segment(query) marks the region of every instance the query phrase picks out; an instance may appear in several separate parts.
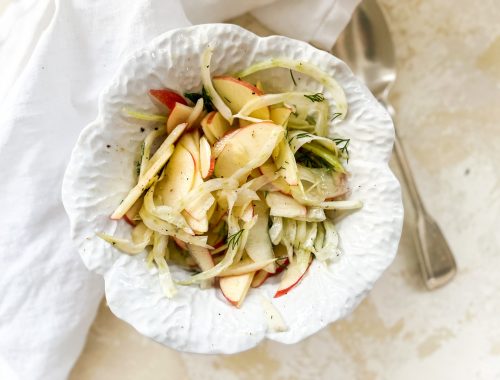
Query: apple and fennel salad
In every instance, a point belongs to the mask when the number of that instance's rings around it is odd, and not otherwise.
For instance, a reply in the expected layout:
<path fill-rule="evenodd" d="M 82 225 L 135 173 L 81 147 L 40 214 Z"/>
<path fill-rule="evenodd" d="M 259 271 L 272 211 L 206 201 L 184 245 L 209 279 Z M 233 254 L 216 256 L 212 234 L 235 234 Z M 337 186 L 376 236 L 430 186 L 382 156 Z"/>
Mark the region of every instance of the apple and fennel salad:
<path fill-rule="evenodd" d="M 339 238 L 332 220 L 327 217 L 328 210 L 353 210 L 361 207 L 361 201 L 344 200 L 348 191 L 345 164 L 348 160 L 349 139 L 327 137 L 329 125 L 340 122 L 348 112 L 344 91 L 333 78 L 315 66 L 305 62 L 280 59 L 274 59 L 256 64 L 232 76 L 211 76 L 210 63 L 213 51 L 208 47 L 201 56 L 202 93 L 186 93 L 182 96 L 170 90 L 150 90 L 151 99 L 166 113 L 159 115 L 124 109 L 126 116 L 144 121 L 154 122 L 155 126 L 144 139 L 136 166 L 137 182 L 112 215 L 112 219 L 124 219 L 133 226 L 130 240 L 101 233 L 97 235 L 123 252 L 132 255 L 147 251 L 146 263 L 157 266 L 162 290 L 168 298 L 175 296 L 178 285 L 198 284 L 203 288 L 214 286 L 216 279 L 223 294 L 230 303 L 238 307 L 242 304 L 250 287 L 259 287 L 270 277 L 283 272 L 275 297 L 284 295 L 300 282 L 314 258 L 324 262 L 340 256 Z M 252 84 L 242 79 L 256 72 L 276 67 L 288 69 L 293 86 L 298 85 L 293 72 L 299 72 L 320 82 L 328 93 L 301 92 L 266 93 L 261 83 Z M 195 272 L 186 280 L 173 280 L 169 268 L 171 263 Z M 335 107 L 331 110 L 324 96 L 332 96 Z"/>

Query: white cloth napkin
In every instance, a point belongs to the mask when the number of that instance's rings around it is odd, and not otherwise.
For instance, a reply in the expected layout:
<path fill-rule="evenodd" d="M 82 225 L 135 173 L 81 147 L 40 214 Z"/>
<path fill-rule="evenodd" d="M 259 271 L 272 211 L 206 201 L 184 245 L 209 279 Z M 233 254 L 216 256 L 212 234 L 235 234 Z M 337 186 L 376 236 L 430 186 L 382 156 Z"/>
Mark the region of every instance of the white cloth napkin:
<path fill-rule="evenodd" d="M 73 145 L 81 129 L 96 117 L 98 94 L 110 80 L 122 60 L 156 36 L 168 30 L 196 23 L 220 21 L 250 11 L 268 27 L 282 34 L 311 41 L 323 47 L 330 47 L 346 23 L 359 0 L 295 0 L 274 2 L 270 0 L 244 0 L 237 2 L 230 0 L 111 0 L 96 2 L 81 0 L 21 0 L 9 5 L 0 16 L 0 156 L 0 209 L 2 213 L 0 235 L 0 379 L 65 379 L 84 346 L 86 335 L 103 293 L 103 280 L 85 269 L 69 238 L 69 225 L 59 197 L 62 178 Z"/>

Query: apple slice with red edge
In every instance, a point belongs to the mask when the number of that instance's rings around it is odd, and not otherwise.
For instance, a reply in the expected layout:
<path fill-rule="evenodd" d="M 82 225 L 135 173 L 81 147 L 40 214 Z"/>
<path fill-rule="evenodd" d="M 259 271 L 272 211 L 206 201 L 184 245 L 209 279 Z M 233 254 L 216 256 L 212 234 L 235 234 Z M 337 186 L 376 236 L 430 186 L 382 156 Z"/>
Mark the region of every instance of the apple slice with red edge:
<path fill-rule="evenodd" d="M 279 192 L 271 192 L 273 193 L 268 193 L 265 199 L 270 209 L 270 216 L 278 216 L 288 218 L 294 218 L 299 217 L 304 218 L 307 214 L 307 207 L 301 204 L 293 198 L 289 196 L 283 194 Z"/>
<path fill-rule="evenodd" d="M 134 220 L 135 218 L 138 214 L 143 204 L 143 198 L 139 198 L 124 215 L 123 218 L 126 222 L 132 226 L 134 226 L 138 223 Z"/>
<path fill-rule="evenodd" d="M 174 107 L 172 108 L 167 120 L 166 127 L 167 133 L 171 133 L 172 130 L 178 125 L 182 123 L 187 122 L 190 116 L 193 111 L 193 108 L 181 103 L 175 103 Z"/>
<path fill-rule="evenodd" d="M 228 131 L 232 129 L 230 125 L 219 112 L 213 111 L 206 115 L 201 122 L 201 126 L 211 145 L 215 144 L 218 140 L 222 138 Z"/>
<path fill-rule="evenodd" d="M 155 103 L 167 107 L 169 111 L 174 109 L 176 103 L 181 103 L 179 104 L 187 105 L 187 101 L 183 97 L 177 93 L 171 90 L 167 89 L 150 89 L 149 93 Z"/>
<path fill-rule="evenodd" d="M 251 286 L 252 288 L 256 288 L 261 286 L 271 275 L 270 273 L 262 269 L 262 270 L 257 271 L 252 281 Z"/>
<path fill-rule="evenodd" d="M 210 144 L 204 136 L 200 138 L 200 169 L 203 180 L 209 178 L 213 173 L 215 164 L 215 160 L 212 156 L 211 148 Z"/>
<path fill-rule="evenodd" d="M 218 76 L 213 78 L 213 84 L 217 92 L 234 114 L 238 113 L 245 104 L 251 100 L 263 95 L 263 92 L 251 84 L 243 80 L 228 76 Z M 249 116 L 269 121 L 270 115 L 268 107 L 264 107 L 252 112 Z"/>
<path fill-rule="evenodd" d="M 282 127 L 273 123 L 264 122 L 254 124 L 241 128 L 225 137 L 226 140 L 221 152 L 216 159 L 214 171 L 215 176 L 227 178 L 243 167 L 245 167 L 251 162 L 254 167 L 248 167 L 249 172 L 253 169 L 262 165 L 271 155 L 273 150 L 279 141 L 283 139 L 284 131 Z"/>
<path fill-rule="evenodd" d="M 274 298 L 280 297 L 286 294 L 301 281 L 310 266 L 312 261 L 312 257 L 309 252 L 309 259 L 304 262 L 302 261 L 296 260 L 289 264 L 286 270 L 283 275 L 278 289 L 274 296 Z"/>
<path fill-rule="evenodd" d="M 195 106 L 192 111 L 187 120 L 188 125 L 187 130 L 191 130 L 199 127 L 201 122 L 201 121 L 205 115 L 204 108 L 203 98 L 199 98 L 195 105 Z"/>
<path fill-rule="evenodd" d="M 182 138 L 177 142 L 184 147 L 189 151 L 193 158 L 195 165 L 195 173 L 193 182 L 192 189 L 201 184 L 203 181 L 201 174 L 200 165 L 200 153 L 199 149 L 200 143 L 200 134 L 198 128 L 188 133 L 184 134 Z"/>
<path fill-rule="evenodd" d="M 239 308 L 242 304 L 247 294 L 253 279 L 255 272 L 253 272 L 235 276 L 221 277 L 219 279 L 219 285 L 223 295 L 231 304 Z"/>
<path fill-rule="evenodd" d="M 210 126 L 214 117 L 216 113 L 216 111 L 212 111 L 206 115 L 205 116 L 201 121 L 201 127 L 205 136 L 211 145 L 215 144 L 217 141 L 217 139 L 212 132 Z"/>

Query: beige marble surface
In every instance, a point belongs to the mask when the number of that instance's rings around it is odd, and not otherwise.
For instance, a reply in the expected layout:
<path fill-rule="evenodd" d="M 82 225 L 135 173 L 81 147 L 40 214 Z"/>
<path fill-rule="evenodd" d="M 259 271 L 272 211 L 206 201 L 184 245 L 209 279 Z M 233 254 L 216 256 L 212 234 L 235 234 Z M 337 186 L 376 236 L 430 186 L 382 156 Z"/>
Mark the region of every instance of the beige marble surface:
<path fill-rule="evenodd" d="M 412 213 L 408 204 L 403 236 L 397 258 L 366 299 L 352 315 L 297 345 L 288 346 L 267 342 L 248 352 L 231 356 L 204 356 L 179 353 L 163 347 L 141 336 L 130 327 L 113 316 L 103 302 L 89 335 L 87 344 L 71 375 L 71 380 L 128 379 L 325 379 L 455 379 L 500 379 L 500 168 L 500 2 L 496 0 L 471 1 L 467 0 L 380 0 L 388 16 L 397 48 L 398 80 L 393 93 L 393 101 L 397 111 L 397 122 L 426 205 L 441 225 L 457 257 L 459 272 L 454 282 L 437 291 L 427 292 L 422 285 L 411 239 Z M 260 30 L 250 18 L 239 18 L 238 23 Z"/>

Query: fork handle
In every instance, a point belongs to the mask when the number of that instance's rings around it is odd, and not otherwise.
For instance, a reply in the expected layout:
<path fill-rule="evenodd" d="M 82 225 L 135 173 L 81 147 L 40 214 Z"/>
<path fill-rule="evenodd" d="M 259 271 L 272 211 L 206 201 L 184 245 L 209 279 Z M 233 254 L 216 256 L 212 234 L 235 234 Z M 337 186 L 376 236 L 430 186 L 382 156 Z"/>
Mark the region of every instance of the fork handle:
<path fill-rule="evenodd" d="M 440 228 L 431 215 L 427 213 L 417 188 L 400 139 L 396 131 L 394 149 L 413 204 L 416 211 L 417 221 L 417 230 L 415 236 L 415 246 L 421 267 L 424 283 L 427 288 L 431 290 L 444 285 L 450 281 L 456 273 L 456 262 L 447 242 Z"/>
<path fill-rule="evenodd" d="M 426 214 L 427 212 L 421 198 L 408 162 L 406 156 L 405 152 L 398 134 L 396 130 L 395 132 L 394 150 L 404 178 L 407 188 L 409 192 L 412 203 L 418 215 L 419 214 Z"/>

